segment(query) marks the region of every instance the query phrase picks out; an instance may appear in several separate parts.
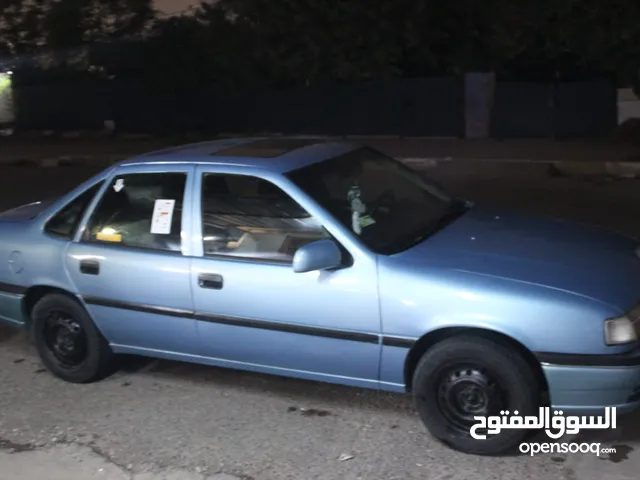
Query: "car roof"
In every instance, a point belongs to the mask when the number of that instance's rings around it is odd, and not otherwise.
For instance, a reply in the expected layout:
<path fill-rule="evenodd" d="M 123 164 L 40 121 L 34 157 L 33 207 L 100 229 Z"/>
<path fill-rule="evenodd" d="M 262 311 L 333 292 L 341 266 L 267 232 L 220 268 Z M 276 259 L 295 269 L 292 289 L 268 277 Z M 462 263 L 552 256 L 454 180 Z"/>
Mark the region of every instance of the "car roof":
<path fill-rule="evenodd" d="M 282 136 L 284 137 L 258 137 L 225 139 L 209 141 L 173 147 L 147 153 L 122 161 L 119 165 L 166 164 L 181 164 L 179 163 L 237 166 L 242 167 L 264 169 L 275 172 L 282 173 L 339 156 L 355 149 L 362 148 L 360 144 L 345 140 L 322 137 Z"/>

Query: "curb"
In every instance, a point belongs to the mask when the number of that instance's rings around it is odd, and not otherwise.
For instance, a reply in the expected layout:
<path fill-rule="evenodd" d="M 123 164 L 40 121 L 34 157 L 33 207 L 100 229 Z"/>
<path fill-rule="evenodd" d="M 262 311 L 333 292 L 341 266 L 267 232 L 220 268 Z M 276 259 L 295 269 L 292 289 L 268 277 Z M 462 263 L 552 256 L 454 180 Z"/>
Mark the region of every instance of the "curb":
<path fill-rule="evenodd" d="M 609 173 L 616 174 L 620 175 L 626 178 L 640 178 L 640 162 L 607 162 L 607 169 Z"/>
<path fill-rule="evenodd" d="M 566 177 L 582 179 L 606 178 L 611 179 L 640 179 L 640 162 L 619 161 L 621 162 L 601 161 L 558 161 L 515 159 L 458 158 L 444 157 L 442 158 L 397 158 L 405 164 L 419 168 L 433 168 L 442 163 L 457 162 L 465 162 L 479 164 L 484 163 L 523 164 L 547 166 L 549 176 L 556 177 Z"/>
<path fill-rule="evenodd" d="M 96 159 L 89 156 L 64 156 L 37 160 L 23 158 L 19 158 L 11 161 L 0 163 L 0 166 L 22 167 L 54 168 L 59 167 L 82 167 L 86 166 L 107 167 L 116 163 L 129 157 L 116 156 L 109 158 Z"/>
<path fill-rule="evenodd" d="M 38 167 L 43 168 L 75 166 L 109 166 L 126 159 L 136 156 L 132 154 L 130 155 L 114 155 L 110 157 L 96 158 L 89 155 L 63 156 L 36 160 L 23 158 L 19 158 L 6 162 L 0 162 L 0 166 Z M 528 161 L 489 159 L 475 159 L 444 157 L 435 158 L 425 157 L 394 157 L 398 160 L 406 164 L 430 168 L 436 167 L 441 163 L 456 161 L 473 162 L 512 163 L 523 162 L 541 164 L 546 163 L 541 161 Z"/>
<path fill-rule="evenodd" d="M 602 178 L 631 179 L 640 178 L 640 162 L 630 162 L 626 161 L 616 162 L 591 162 L 564 161 L 560 162 L 554 162 L 550 163 L 549 170 L 550 175 L 555 176 L 567 176 L 577 178 Z"/>
<path fill-rule="evenodd" d="M 547 167 L 549 175 L 553 177 L 567 177 L 587 179 L 600 178 L 631 179 L 640 178 L 640 162 L 622 161 L 618 162 L 584 161 L 558 161 L 515 159 L 467 158 L 439 157 L 396 157 L 397 159 L 410 166 L 417 168 L 434 168 L 443 163 L 459 162 L 480 164 L 484 163 L 501 164 L 535 164 Z M 114 155 L 97 158 L 90 155 L 62 156 L 37 160 L 22 158 L 18 158 L 8 162 L 1 162 L 0 166 L 49 168 L 66 167 L 83 167 L 88 166 L 106 168 L 122 160 L 135 156 L 126 154 L 124 155 Z"/>
<path fill-rule="evenodd" d="M 35 130 L 15 131 L 12 136 L 28 138 L 47 138 L 56 137 L 67 140 L 74 140 L 86 138 L 107 138 L 116 136 L 121 140 L 145 140 L 156 139 L 165 137 L 162 133 L 126 132 L 118 132 L 108 129 L 101 130 L 66 130 L 62 131 L 46 130 Z M 367 139 L 400 139 L 431 140 L 456 140 L 461 138 L 456 136 L 441 136 L 437 135 L 431 136 L 418 136 L 395 134 L 336 134 L 307 133 L 303 134 L 290 134 L 307 137 L 330 137 L 352 139 L 362 138 Z M 220 131 L 215 133 L 209 132 L 207 137 L 232 138 L 272 136 L 276 137 L 290 135 L 284 132 L 268 131 L 257 131 L 251 133 Z M 200 136 L 202 132 L 194 130 L 181 132 L 186 137 Z"/>

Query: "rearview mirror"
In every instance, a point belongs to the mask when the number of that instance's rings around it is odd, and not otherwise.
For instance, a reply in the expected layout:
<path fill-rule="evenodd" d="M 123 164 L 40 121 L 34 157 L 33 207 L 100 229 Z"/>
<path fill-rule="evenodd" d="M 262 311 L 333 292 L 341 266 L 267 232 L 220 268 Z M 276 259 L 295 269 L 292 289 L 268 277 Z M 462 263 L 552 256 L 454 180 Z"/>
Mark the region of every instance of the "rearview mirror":
<path fill-rule="evenodd" d="M 326 270 L 341 266 L 342 260 L 342 254 L 338 246 L 333 240 L 327 239 L 323 239 L 307 244 L 301 247 L 295 252 L 293 260 L 293 270 L 297 273 L 304 273 L 312 271 Z"/>

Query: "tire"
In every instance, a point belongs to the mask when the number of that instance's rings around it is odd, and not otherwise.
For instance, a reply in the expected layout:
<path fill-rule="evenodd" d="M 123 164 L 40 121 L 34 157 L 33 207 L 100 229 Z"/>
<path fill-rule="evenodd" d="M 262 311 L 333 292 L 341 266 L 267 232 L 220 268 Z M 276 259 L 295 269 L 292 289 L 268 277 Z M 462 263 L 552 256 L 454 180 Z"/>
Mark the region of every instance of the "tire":
<path fill-rule="evenodd" d="M 72 298 L 63 294 L 48 294 L 37 302 L 31 313 L 32 322 L 31 335 L 42 363 L 53 375 L 68 382 L 81 384 L 99 381 L 114 372 L 116 368 L 115 356 L 108 343 L 98 330 L 82 305 Z"/>
<path fill-rule="evenodd" d="M 484 455 L 497 455 L 513 449 L 519 445 L 527 434 L 528 430 L 506 429 L 497 434 L 486 434 L 486 439 L 474 439 L 469 432 L 472 424 L 479 423 L 472 416 L 500 415 L 500 410 L 517 411 L 520 416 L 537 415 L 540 402 L 540 392 L 537 379 L 529 365 L 518 353 L 498 342 L 479 337 L 461 336 L 444 340 L 427 350 L 417 365 L 413 378 L 414 401 L 422 421 L 433 436 L 452 448 L 465 453 Z"/>

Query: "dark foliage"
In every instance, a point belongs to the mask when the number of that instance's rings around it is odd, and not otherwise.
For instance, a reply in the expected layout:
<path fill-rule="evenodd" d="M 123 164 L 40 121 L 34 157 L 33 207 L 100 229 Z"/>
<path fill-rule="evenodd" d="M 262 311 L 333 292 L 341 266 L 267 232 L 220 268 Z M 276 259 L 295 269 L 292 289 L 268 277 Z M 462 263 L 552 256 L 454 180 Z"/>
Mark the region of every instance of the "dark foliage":
<path fill-rule="evenodd" d="M 74 74 L 92 78 L 127 77 L 144 78 L 148 87 L 160 90 L 196 90 L 215 85 L 229 90 L 278 86 L 317 86 L 406 77 L 450 75 L 468 71 L 492 71 L 506 79 L 546 81 L 612 76 L 622 85 L 638 84 L 640 61 L 640 3 L 636 0 L 541 0 L 534 2 L 523 0 L 375 0 L 219 0 L 215 5 L 203 4 L 188 15 L 166 18 L 155 17 L 149 0 L 9 0 L 0 0 L 0 54 L 18 66 L 29 64 L 33 75 L 33 59 L 40 70 L 53 68 L 62 71 L 51 78 Z"/>

